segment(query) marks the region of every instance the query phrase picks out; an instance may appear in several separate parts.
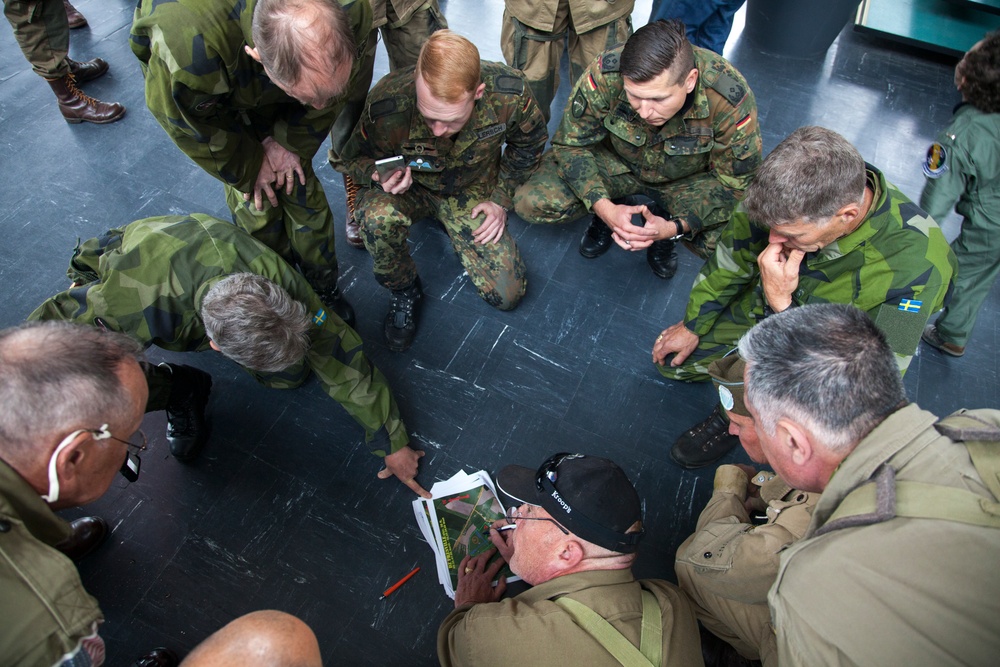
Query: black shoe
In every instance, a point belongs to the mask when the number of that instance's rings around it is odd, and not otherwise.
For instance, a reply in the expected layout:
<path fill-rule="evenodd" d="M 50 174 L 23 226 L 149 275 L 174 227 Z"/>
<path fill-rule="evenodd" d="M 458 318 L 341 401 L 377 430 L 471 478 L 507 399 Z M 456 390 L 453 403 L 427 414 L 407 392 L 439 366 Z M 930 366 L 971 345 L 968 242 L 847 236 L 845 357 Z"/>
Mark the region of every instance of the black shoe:
<path fill-rule="evenodd" d="M 612 231 L 609 226 L 594 213 L 590 224 L 585 234 L 581 239 L 579 249 L 580 254 L 587 258 L 595 258 L 603 254 L 611 247 L 612 241 Z"/>
<path fill-rule="evenodd" d="M 335 285 L 332 290 L 326 290 L 322 292 L 317 290 L 317 295 L 326 307 L 328 308 L 345 322 L 349 327 L 354 328 L 355 324 L 355 313 L 351 304 L 344 299 L 340 291 L 339 286 Z"/>
<path fill-rule="evenodd" d="M 159 647 L 140 657 L 133 663 L 133 667 L 177 667 L 179 660 L 178 656 L 172 651 L 164 647 Z"/>
<path fill-rule="evenodd" d="M 655 274 L 662 279 L 671 279 L 675 274 L 678 267 L 678 259 L 675 246 L 676 242 L 672 239 L 655 241 L 652 245 L 647 248 L 647 261 Z"/>
<path fill-rule="evenodd" d="M 170 445 L 171 454 L 180 461 L 190 461 L 194 459 L 207 440 L 209 431 L 205 413 L 212 384 L 211 376 L 205 372 L 189 366 L 173 364 L 161 364 L 169 369 L 173 377 L 169 400 L 166 410 L 167 422 L 166 437 Z"/>
<path fill-rule="evenodd" d="M 419 306 L 422 299 L 422 290 L 419 276 L 411 286 L 402 290 L 392 290 L 390 307 L 384 322 L 384 337 L 389 350 L 396 352 L 403 352 L 411 346 L 416 334 Z"/>
<path fill-rule="evenodd" d="M 672 460 L 684 468 L 691 469 L 702 467 L 717 461 L 740 444 L 739 437 L 728 434 L 729 423 L 722 415 L 721 408 L 717 405 L 708 419 L 683 433 L 675 443 L 670 453 Z"/>
<path fill-rule="evenodd" d="M 101 518 L 94 515 L 73 520 L 70 525 L 73 532 L 69 538 L 55 545 L 55 548 L 77 563 L 91 553 L 104 542 L 110 532 L 107 523 Z"/>

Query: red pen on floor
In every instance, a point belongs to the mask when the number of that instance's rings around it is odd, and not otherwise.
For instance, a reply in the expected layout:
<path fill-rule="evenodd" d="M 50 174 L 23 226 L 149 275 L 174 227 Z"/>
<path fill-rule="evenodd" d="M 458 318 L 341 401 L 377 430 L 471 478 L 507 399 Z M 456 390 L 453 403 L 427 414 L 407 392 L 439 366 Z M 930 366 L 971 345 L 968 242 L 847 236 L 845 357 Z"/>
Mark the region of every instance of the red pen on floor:
<path fill-rule="evenodd" d="M 399 588 L 417 573 L 421 567 L 417 567 L 386 590 L 379 599 L 384 599 Z"/>

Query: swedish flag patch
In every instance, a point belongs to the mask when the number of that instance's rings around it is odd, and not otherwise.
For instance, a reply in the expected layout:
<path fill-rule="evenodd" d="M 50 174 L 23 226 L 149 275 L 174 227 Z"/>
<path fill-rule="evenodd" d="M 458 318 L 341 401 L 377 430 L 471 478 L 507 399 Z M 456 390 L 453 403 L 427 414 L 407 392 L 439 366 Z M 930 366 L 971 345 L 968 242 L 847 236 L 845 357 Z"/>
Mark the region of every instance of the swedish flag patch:
<path fill-rule="evenodd" d="M 901 300 L 898 306 L 898 310 L 906 312 L 920 312 L 922 305 L 922 301 L 906 299 L 901 299 Z"/>
<path fill-rule="evenodd" d="M 315 325 L 320 326 L 326 321 L 327 315 L 324 309 L 319 309 L 313 317 L 312 320 Z"/>

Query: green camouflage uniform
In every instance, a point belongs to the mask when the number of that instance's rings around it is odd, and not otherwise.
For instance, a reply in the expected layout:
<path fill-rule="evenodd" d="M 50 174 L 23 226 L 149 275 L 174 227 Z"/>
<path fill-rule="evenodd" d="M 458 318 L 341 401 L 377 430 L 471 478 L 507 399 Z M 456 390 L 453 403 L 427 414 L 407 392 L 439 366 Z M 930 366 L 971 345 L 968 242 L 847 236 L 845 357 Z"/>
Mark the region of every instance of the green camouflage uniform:
<path fill-rule="evenodd" d="M 628 102 L 619 70 L 620 48 L 602 54 L 578 81 L 553 142 L 553 148 L 532 178 L 517 192 L 516 205 L 519 216 L 531 223 L 565 223 L 581 217 L 600 199 L 640 194 L 650 197 L 671 215 L 685 219 L 690 227 L 687 237 L 693 250 L 705 258 L 712 252 L 723 227 L 761 163 L 761 142 L 754 95 L 739 72 L 720 56 L 694 47 L 698 81 L 684 109 L 658 129 L 645 123 Z"/>
<path fill-rule="evenodd" d="M 60 0 L 4 0 L 4 12 L 14 31 L 14 36 L 25 57 L 32 66 L 34 72 L 47 80 L 57 80 L 69 74 L 69 67 L 66 61 L 69 47 L 69 27 L 65 7 Z"/>
<path fill-rule="evenodd" d="M 86 242 L 77 247 L 68 274 L 79 285 L 50 298 L 29 316 L 29 320 L 64 320 L 101 327 L 129 334 L 141 342 L 174 351 L 203 351 L 211 349 L 199 312 L 201 300 L 213 285 L 230 274 L 245 272 L 261 275 L 282 287 L 312 314 L 311 345 L 303 361 L 279 373 L 250 372 L 260 383 L 273 388 L 293 388 L 303 383 L 311 371 L 316 374 L 325 392 L 344 407 L 365 430 L 369 445 L 379 457 L 400 450 L 409 440 L 393 396 L 381 372 L 370 363 L 362 350 L 361 338 L 334 313 L 327 311 L 307 282 L 279 256 L 234 225 L 205 215 L 146 218 Z M 163 388 L 164 374 L 153 371 L 148 411 L 165 408 L 169 391 Z"/>
<path fill-rule="evenodd" d="M 590 63 L 602 52 L 624 43 L 632 34 L 631 14 L 634 7 L 634 0 L 505 0 L 501 44 L 504 58 L 508 65 L 522 71 L 547 121 L 554 96 L 559 87 L 562 50 L 568 49 L 570 79 L 575 83 Z"/>
<path fill-rule="evenodd" d="M 105 655 L 103 641 L 95 630 L 104 617 L 96 600 L 85 591 L 74 562 L 53 547 L 71 536 L 69 524 L 55 514 L 39 495 L 16 471 L 0 459 L 0 599 L 0 664 L 7 666 L 40 666 L 90 665 L 89 657 Z M 63 657 L 71 655 L 76 661 L 63 663 Z"/>
<path fill-rule="evenodd" d="M 944 305 L 955 269 L 955 258 L 936 222 L 885 179 L 881 172 L 867 164 L 868 187 L 874 194 L 870 211 L 857 229 L 817 252 L 806 254 L 800 267 L 798 288 L 792 296 L 794 306 L 816 303 L 849 303 L 868 313 L 887 334 L 902 371 L 906 369 L 929 317 Z M 764 315 L 764 299 L 757 262 L 758 255 L 768 246 L 768 230 L 751 222 L 745 212 L 738 210 L 723 231 L 716 250 L 703 267 L 694 281 L 683 324 L 700 338 L 698 347 L 680 367 L 658 366 L 661 373 L 669 378 L 688 381 L 708 380 L 707 366 L 734 348 L 740 337 Z"/>
<path fill-rule="evenodd" d="M 952 245 L 959 265 L 953 297 L 936 323 L 937 332 L 944 341 L 964 347 L 974 327 L 979 312 L 1000 270 L 1000 113 L 986 114 L 969 104 L 964 104 L 957 109 L 951 124 L 939 136 L 928 152 L 924 167 L 927 180 L 919 203 L 935 219 L 943 219 L 953 207 L 963 218 L 961 232 Z"/>
<path fill-rule="evenodd" d="M 345 172 L 341 154 L 363 112 L 368 92 L 372 81 L 379 32 L 388 55 L 390 72 L 416 64 L 422 46 L 432 32 L 447 28 L 448 24 L 439 8 L 437 0 L 372 0 L 373 18 L 372 29 L 368 36 L 359 70 L 359 74 L 352 87 L 346 105 L 330 130 L 331 144 L 328 156 L 331 166 L 338 171 Z"/>
<path fill-rule="evenodd" d="M 390 289 L 403 289 L 411 285 L 418 274 L 406 242 L 411 223 L 427 216 L 441 220 L 471 280 L 484 300 L 503 310 L 515 308 L 525 290 L 525 268 L 508 228 L 497 243 L 477 244 L 471 235 L 485 217 L 470 218 L 471 210 L 481 202 L 491 201 L 509 210 L 514 190 L 537 167 L 548 135 L 543 116 L 519 73 L 503 64 L 482 61 L 482 79 L 486 86 L 483 96 L 477 100 L 470 120 L 454 138 L 436 138 L 417 110 L 413 68 L 390 73 L 371 90 L 365 111 L 345 151 L 351 175 L 362 188 L 358 198 L 358 214 L 365 244 L 373 259 L 377 282 Z M 403 195 L 390 195 L 371 181 L 375 160 L 402 154 L 412 171 L 413 185 Z"/>
<path fill-rule="evenodd" d="M 345 103 L 348 95 L 333 99 L 324 109 L 308 108 L 286 94 L 267 77 L 262 66 L 245 52 L 244 45 L 253 45 L 251 25 L 256 0 L 141 0 L 136 9 L 129 41 L 144 73 L 147 107 L 177 146 L 204 170 L 224 183 L 227 202 L 237 223 L 294 265 L 298 265 L 313 285 L 325 292 L 336 285 L 337 267 L 332 216 L 325 193 L 312 168 L 312 159 Z M 244 193 L 251 193 L 264 157 L 263 139 L 269 136 L 299 157 L 307 179 L 303 186 L 296 178 L 292 194 L 277 190 L 278 207 L 273 207 L 264 199 L 264 211 L 258 211 L 252 201 L 244 201 Z M 346 91 L 360 75 L 361 55 L 371 28 L 371 7 L 365 0 L 338 0 L 345 9 L 359 50 Z"/>

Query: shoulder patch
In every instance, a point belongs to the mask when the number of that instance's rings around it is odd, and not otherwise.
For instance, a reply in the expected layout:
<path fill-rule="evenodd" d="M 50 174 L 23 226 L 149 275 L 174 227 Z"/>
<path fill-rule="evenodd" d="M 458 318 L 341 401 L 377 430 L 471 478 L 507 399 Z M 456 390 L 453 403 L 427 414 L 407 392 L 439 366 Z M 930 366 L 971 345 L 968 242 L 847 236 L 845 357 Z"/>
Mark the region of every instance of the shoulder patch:
<path fill-rule="evenodd" d="M 494 84 L 493 88 L 497 92 L 518 95 L 524 94 L 524 83 L 522 79 L 516 76 L 508 75 L 499 75 L 494 78 Z"/>
<path fill-rule="evenodd" d="M 928 149 L 922 168 L 925 175 L 929 178 L 935 179 L 939 177 L 948 170 L 947 158 L 948 156 L 947 151 L 940 143 L 934 142 Z"/>
<path fill-rule="evenodd" d="M 601 58 L 600 68 L 602 73 L 613 72 L 618 72 L 620 68 L 620 51 L 616 50 L 605 53 Z"/>
<path fill-rule="evenodd" d="M 572 102 L 572 113 L 573 117 L 578 119 L 582 117 L 586 111 L 587 107 L 587 100 L 582 90 L 578 88 Z"/>
<path fill-rule="evenodd" d="M 399 110 L 396 100 L 393 96 L 385 99 L 379 100 L 373 103 L 369 107 L 369 119 L 374 120 L 396 112 Z"/>
<path fill-rule="evenodd" d="M 744 85 L 728 74 L 721 71 L 715 81 L 709 83 L 710 87 L 712 88 L 725 98 L 733 107 L 737 106 L 746 97 L 747 91 Z"/>

